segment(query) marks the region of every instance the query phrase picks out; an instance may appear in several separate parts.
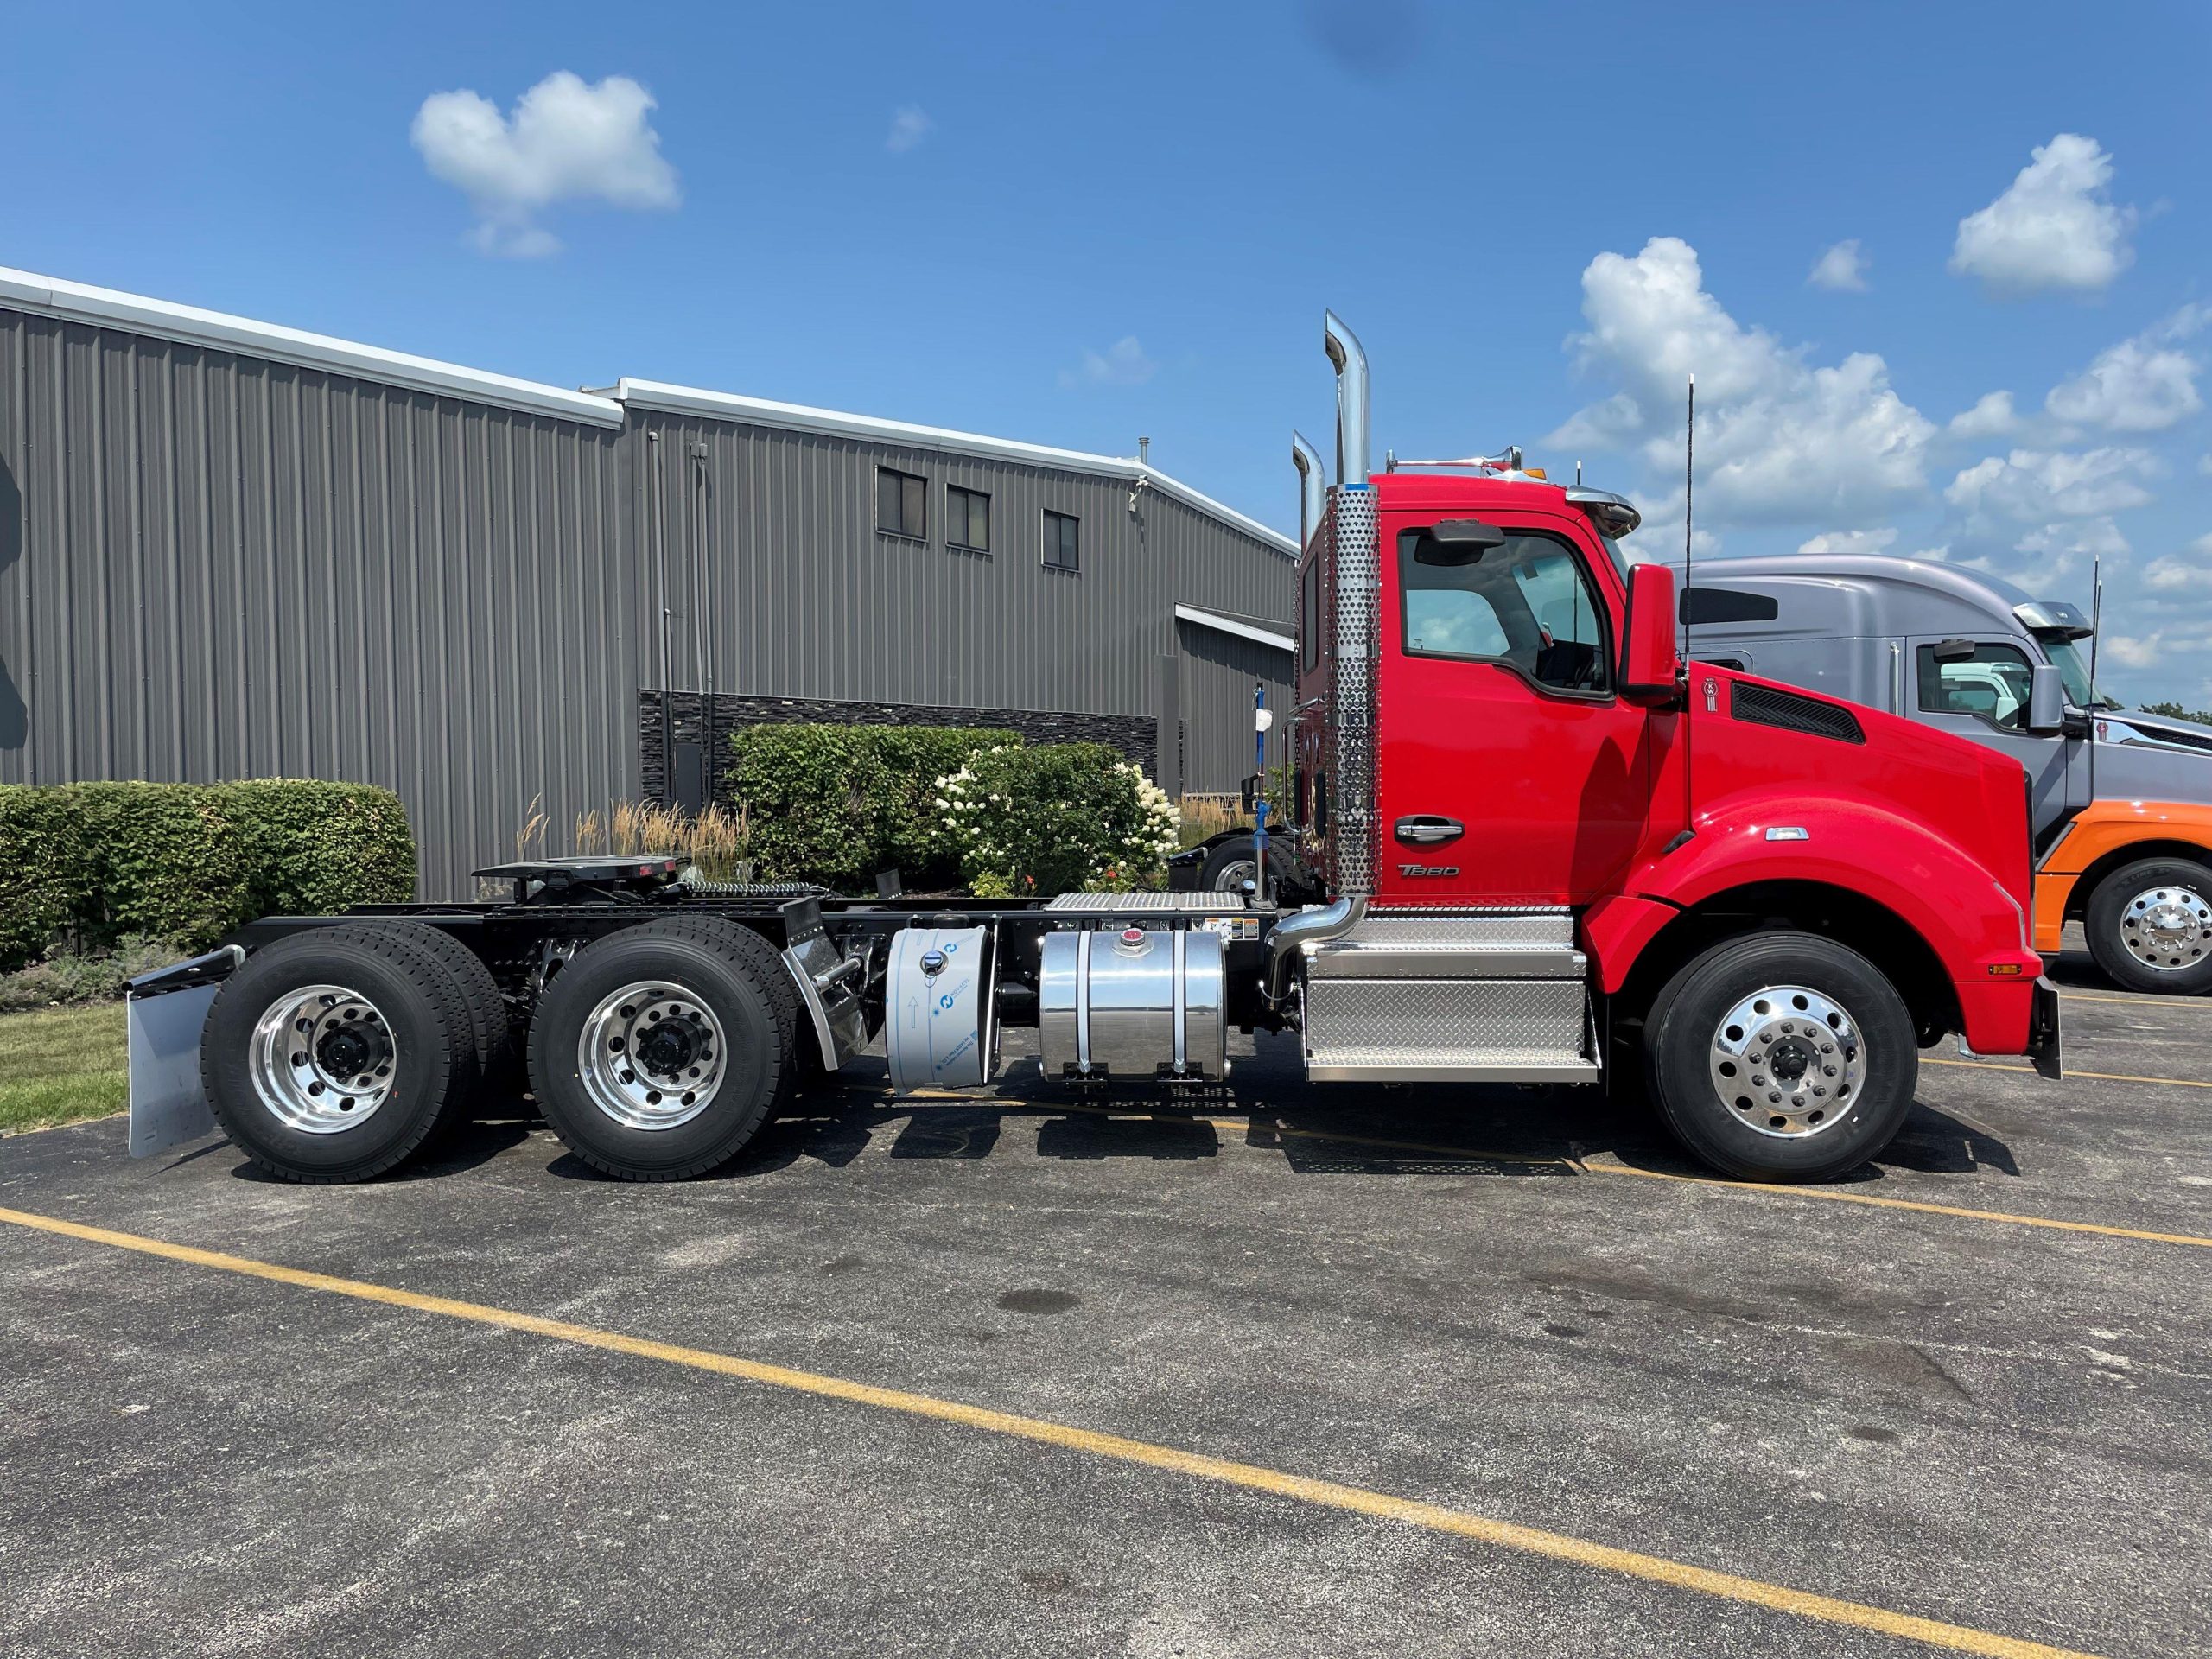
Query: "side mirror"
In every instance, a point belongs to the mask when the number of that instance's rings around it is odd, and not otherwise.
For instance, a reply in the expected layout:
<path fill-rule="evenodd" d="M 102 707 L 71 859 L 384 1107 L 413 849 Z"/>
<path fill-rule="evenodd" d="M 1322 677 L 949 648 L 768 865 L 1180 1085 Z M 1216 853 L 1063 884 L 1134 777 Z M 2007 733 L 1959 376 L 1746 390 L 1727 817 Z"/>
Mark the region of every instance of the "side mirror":
<path fill-rule="evenodd" d="M 1416 563 L 1433 566 L 1459 567 L 1477 563 L 1490 550 L 1503 544 L 1509 537 L 1502 528 L 1478 519 L 1443 520 L 1420 532 L 1413 555 Z"/>
<path fill-rule="evenodd" d="M 1250 775 L 1244 778 L 1242 782 L 1240 794 L 1241 804 L 1243 811 L 1249 814 L 1254 811 L 1258 798 L 1260 780 L 1256 775 Z"/>
<path fill-rule="evenodd" d="M 1630 567 L 1628 606 L 1624 626 L 1621 695 L 1631 702 L 1649 706 L 1666 704 L 1675 698 L 1681 664 L 1675 636 L 1675 581 L 1670 566 L 1648 562 Z"/>
<path fill-rule="evenodd" d="M 2024 728 L 2032 734 L 2057 734 L 2065 727 L 2065 694 L 2061 671 L 2053 664 L 2040 664 L 2031 667 L 2029 702 Z"/>
<path fill-rule="evenodd" d="M 1929 647 L 1931 657 L 1937 662 L 1960 661 L 1972 658 L 1978 648 L 1974 641 L 1955 638 L 1941 641 Z"/>

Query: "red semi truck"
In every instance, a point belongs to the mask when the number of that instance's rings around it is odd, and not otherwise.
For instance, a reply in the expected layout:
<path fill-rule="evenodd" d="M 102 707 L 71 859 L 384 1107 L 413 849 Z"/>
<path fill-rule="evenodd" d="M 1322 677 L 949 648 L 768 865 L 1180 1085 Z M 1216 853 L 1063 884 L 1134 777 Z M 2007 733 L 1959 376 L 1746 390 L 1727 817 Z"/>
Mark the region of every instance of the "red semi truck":
<path fill-rule="evenodd" d="M 633 1179 L 677 1179 L 728 1162 L 809 1074 L 880 1052 L 896 1086 L 975 1087 L 991 1080 L 1005 1028 L 1033 1026 L 1047 1077 L 1172 1088 L 1224 1076 L 1229 1028 L 1294 1033 L 1314 1082 L 1642 1084 L 1673 1134 L 1710 1166 L 1747 1179 L 1815 1181 L 1855 1168 L 1889 1143 L 1912 1103 L 1920 1047 L 1950 1032 L 1981 1054 L 2027 1055 L 2047 1077 L 2059 1072 L 2058 1001 L 2031 944 L 2027 780 L 2018 764 L 1943 733 L 1679 656 L 1672 571 L 1621 555 L 1637 511 L 1615 494 L 1553 484 L 1508 457 L 1369 468 L 1366 358 L 1333 315 L 1324 332 L 1338 378 L 1337 485 L 1323 488 L 1319 455 L 1294 440 L 1306 491 L 1299 603 L 1290 858 L 1259 857 L 1243 890 L 913 902 L 684 881 L 676 859 L 550 860 L 494 867 L 512 900 L 257 921 L 217 951 L 137 982 L 130 998 L 132 1151 L 148 1154 L 219 1126 L 254 1160 L 290 1179 L 358 1180 L 396 1166 L 482 1089 L 517 1086 L 516 1053 L 551 1128 L 588 1162 Z"/>

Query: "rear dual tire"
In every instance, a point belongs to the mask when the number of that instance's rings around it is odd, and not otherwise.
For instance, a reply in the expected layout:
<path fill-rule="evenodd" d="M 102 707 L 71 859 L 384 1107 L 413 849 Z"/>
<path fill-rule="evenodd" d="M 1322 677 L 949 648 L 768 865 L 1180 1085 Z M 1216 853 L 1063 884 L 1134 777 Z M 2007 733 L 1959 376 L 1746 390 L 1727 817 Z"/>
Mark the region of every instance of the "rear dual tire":
<path fill-rule="evenodd" d="M 213 1115 L 235 1146 L 262 1168 L 283 1179 L 315 1185 L 365 1180 L 397 1166 L 473 1104 L 486 1078 L 493 1020 L 505 1018 L 489 975 L 466 948 L 418 924 L 384 921 L 315 928 L 287 938 L 255 953 L 224 982 L 208 1012 L 200 1047 L 202 1084 Z M 469 957 L 483 978 L 458 970 L 447 945 Z"/>
<path fill-rule="evenodd" d="M 798 1080 L 798 996 L 778 952 L 752 930 L 714 918 L 640 924 L 605 938 L 583 950 L 556 976 L 539 1000 L 530 1035 L 530 1076 L 548 1124 L 573 1154 L 605 1173 L 638 1181 L 667 1181 L 704 1174 L 730 1161 L 791 1096 Z"/>

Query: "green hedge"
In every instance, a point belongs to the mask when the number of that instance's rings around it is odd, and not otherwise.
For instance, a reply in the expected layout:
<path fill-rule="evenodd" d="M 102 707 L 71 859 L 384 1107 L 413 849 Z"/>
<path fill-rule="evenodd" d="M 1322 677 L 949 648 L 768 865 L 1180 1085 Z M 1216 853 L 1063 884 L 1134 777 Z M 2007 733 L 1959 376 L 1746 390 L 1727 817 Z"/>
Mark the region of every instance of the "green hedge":
<path fill-rule="evenodd" d="M 314 780 L 268 779 L 208 785 L 125 782 L 0 788 L 0 972 L 20 967 L 65 937 L 81 950 L 105 949 L 127 934 L 169 940 L 185 950 L 202 950 L 248 919 L 271 913 L 327 913 L 365 903 L 404 901 L 412 897 L 417 864 L 404 807 L 394 794 L 372 786 Z"/>
<path fill-rule="evenodd" d="M 749 855 L 760 880 L 805 880 L 844 891 L 868 892 L 877 872 L 896 867 L 908 886 L 921 889 L 950 885 L 959 878 L 959 855 L 942 837 L 943 811 L 933 805 L 937 779 L 958 770 L 977 750 L 1020 741 L 1013 732 L 985 728 L 779 724 L 751 727 L 732 736 L 733 760 L 720 785 L 726 804 L 744 814 Z"/>

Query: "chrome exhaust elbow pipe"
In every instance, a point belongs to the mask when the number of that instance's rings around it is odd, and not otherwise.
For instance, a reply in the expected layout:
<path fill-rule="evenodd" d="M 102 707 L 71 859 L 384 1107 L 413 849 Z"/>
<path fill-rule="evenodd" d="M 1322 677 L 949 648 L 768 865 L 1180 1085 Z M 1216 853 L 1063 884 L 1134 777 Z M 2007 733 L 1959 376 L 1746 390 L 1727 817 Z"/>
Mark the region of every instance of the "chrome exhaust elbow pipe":
<path fill-rule="evenodd" d="M 1292 461 L 1300 478 L 1300 548 L 1303 551 L 1324 512 L 1327 483 L 1322 458 L 1317 449 L 1301 435 L 1294 430 L 1292 440 Z"/>
<path fill-rule="evenodd" d="M 1306 910 L 1279 923 L 1268 935 L 1268 950 L 1263 988 L 1269 1006 L 1281 1007 L 1287 1000 L 1291 956 L 1301 947 L 1340 938 L 1352 931 L 1366 915 L 1369 900 L 1363 895 L 1346 894 L 1322 908 Z"/>
<path fill-rule="evenodd" d="M 1325 312 L 1325 349 L 1336 372 L 1338 381 L 1337 480 L 1339 486 L 1365 487 L 1370 477 L 1370 408 L 1367 357 L 1355 335 L 1333 312 Z"/>

